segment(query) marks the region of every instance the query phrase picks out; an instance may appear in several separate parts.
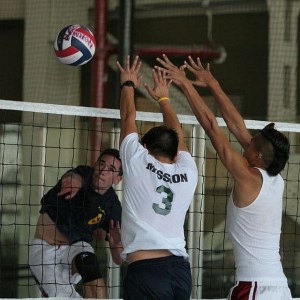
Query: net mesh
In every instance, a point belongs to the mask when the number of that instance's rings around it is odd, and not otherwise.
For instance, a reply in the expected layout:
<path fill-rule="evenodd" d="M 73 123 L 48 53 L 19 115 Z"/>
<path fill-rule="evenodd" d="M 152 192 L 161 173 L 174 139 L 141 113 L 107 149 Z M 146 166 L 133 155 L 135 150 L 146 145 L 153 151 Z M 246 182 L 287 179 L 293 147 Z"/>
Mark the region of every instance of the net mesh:
<path fill-rule="evenodd" d="M 1 170 L 0 177 L 1 183 L 0 204 L 1 267 L 0 271 L 1 281 L 0 289 L 1 297 L 36 297 L 40 295 L 28 267 L 28 246 L 33 237 L 39 212 L 41 198 L 60 178 L 66 171 L 75 166 L 89 164 L 94 150 L 91 146 L 91 140 L 97 131 L 103 139 L 98 153 L 108 147 L 118 147 L 119 139 L 119 110 L 32 103 L 0 100 L 1 117 L 0 144 Z M 187 115 L 178 115 L 184 131 L 185 139 L 193 156 L 197 163 L 199 172 L 199 183 L 185 222 L 185 230 L 188 252 L 190 256 L 193 278 L 193 297 L 199 299 L 225 298 L 234 281 L 234 269 L 232 247 L 225 234 L 226 218 L 226 203 L 232 187 L 231 177 L 222 164 L 208 139 L 194 117 Z M 282 175 L 286 185 L 283 207 L 283 219 L 281 243 L 281 252 L 284 270 L 294 297 L 299 296 L 300 287 L 299 280 L 299 220 L 300 214 L 298 206 L 299 198 L 299 139 L 300 125 L 291 123 L 276 123 L 276 128 L 286 133 L 291 142 L 291 157 Z M 120 267 L 113 264 L 109 254 L 106 242 L 95 240 L 93 244 L 100 259 L 100 268 L 105 275 L 109 298 L 122 298 L 122 280 L 127 264 Z M 152 126 L 161 124 L 162 120 L 161 114 L 138 112 L 137 117 L 139 135 L 143 134 Z M 265 126 L 267 121 L 246 121 L 248 128 L 254 131 Z M 236 149 L 241 150 L 236 141 L 227 131 L 222 119 L 217 119 Z M 22 122 L 10 122 L 10 116 L 22 112 Z M 122 199 L 123 186 L 119 184 L 116 188 L 118 195 Z M 102 119 L 101 126 L 95 126 L 94 118 Z"/>

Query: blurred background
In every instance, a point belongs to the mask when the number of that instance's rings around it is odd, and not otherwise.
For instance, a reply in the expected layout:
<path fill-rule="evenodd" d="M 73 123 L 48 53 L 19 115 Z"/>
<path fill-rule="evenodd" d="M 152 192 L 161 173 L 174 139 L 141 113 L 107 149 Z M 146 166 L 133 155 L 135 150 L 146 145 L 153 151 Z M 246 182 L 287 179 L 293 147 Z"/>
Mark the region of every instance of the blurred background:
<path fill-rule="evenodd" d="M 179 66 L 190 55 L 201 58 L 204 63 L 210 62 L 212 72 L 220 82 L 225 90 L 237 103 L 243 115 L 247 118 L 263 120 L 297 121 L 297 112 L 299 108 L 297 90 L 299 86 L 298 71 L 299 1 L 287 0 L 181 0 L 138 0 L 134 1 L 104 0 L 63 0 L 0 0 L 0 27 L 3 44 L 0 50 L 1 57 L 0 82 L 0 98 L 12 100 L 105 107 L 118 107 L 118 84 L 115 65 L 118 55 L 120 62 L 126 54 L 139 54 L 144 62 L 144 73 L 156 63 L 155 58 L 166 52 Z M 62 65 L 56 58 L 53 51 L 53 43 L 57 33 L 66 25 L 78 23 L 88 27 L 93 31 L 97 42 L 97 49 L 94 58 L 88 64 L 78 68 Z M 183 105 L 177 104 L 178 113 L 188 113 L 188 109 Z"/>

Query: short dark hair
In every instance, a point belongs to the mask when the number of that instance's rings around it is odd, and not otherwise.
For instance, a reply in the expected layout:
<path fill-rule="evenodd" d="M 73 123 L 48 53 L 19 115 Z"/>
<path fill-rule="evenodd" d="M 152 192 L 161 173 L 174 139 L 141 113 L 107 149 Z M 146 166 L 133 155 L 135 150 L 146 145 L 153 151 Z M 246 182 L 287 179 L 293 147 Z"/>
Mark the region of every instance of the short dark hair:
<path fill-rule="evenodd" d="M 121 158 L 120 157 L 120 153 L 118 149 L 112 148 L 108 148 L 104 150 L 103 150 L 100 155 L 97 161 L 98 161 L 103 157 L 101 156 L 107 155 L 111 156 L 115 158 L 121 162 L 121 164 L 119 172 L 119 174 L 117 175 L 121 176 L 123 175 L 122 166 Z"/>
<path fill-rule="evenodd" d="M 285 135 L 274 128 L 275 124 L 274 123 L 270 123 L 261 130 L 261 134 L 272 146 L 273 153 L 262 153 L 269 147 L 263 147 L 261 150 L 264 161 L 266 165 L 266 170 L 270 176 L 275 176 L 281 172 L 284 168 L 289 158 L 290 145 L 288 139 Z M 268 156 L 270 159 L 270 161 L 267 160 Z"/>
<path fill-rule="evenodd" d="M 141 142 L 144 146 L 144 143 L 151 155 L 159 155 L 170 158 L 172 160 L 174 160 L 177 154 L 178 150 L 179 138 L 177 133 L 174 129 L 168 128 L 165 125 L 157 126 L 151 129 L 142 137 Z"/>

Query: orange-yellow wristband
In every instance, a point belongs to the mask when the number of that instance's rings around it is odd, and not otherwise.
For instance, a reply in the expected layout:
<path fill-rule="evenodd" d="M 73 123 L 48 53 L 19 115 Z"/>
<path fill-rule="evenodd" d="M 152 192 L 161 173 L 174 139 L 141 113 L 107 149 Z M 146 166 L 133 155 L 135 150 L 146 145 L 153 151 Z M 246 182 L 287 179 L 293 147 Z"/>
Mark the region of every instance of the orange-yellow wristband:
<path fill-rule="evenodd" d="M 157 102 L 160 103 L 162 101 L 170 101 L 170 98 L 166 97 L 162 97 L 158 99 Z"/>

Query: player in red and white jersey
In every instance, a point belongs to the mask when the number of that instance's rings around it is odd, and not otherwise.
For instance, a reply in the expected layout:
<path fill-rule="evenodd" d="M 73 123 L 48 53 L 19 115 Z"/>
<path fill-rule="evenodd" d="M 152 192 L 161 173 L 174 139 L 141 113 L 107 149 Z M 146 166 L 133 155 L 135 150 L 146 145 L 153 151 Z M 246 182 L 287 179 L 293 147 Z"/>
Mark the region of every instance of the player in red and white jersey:
<path fill-rule="evenodd" d="M 208 67 L 204 69 L 199 58 L 195 61 L 189 56 L 189 63 L 185 62 L 181 69 L 173 65 L 167 57 L 163 55 L 163 59 L 157 59 L 167 71 L 170 79 L 182 89 L 197 119 L 209 137 L 222 162 L 234 178 L 234 186 L 229 200 L 227 212 L 228 234 L 233 244 L 236 269 L 236 285 L 231 289 L 228 299 L 235 300 L 291 300 L 291 294 L 287 284 L 287 279 L 283 272 L 279 252 L 279 245 L 281 228 L 282 200 L 284 183 L 280 173 L 283 169 L 289 157 L 289 142 L 285 135 L 275 129 L 273 123 L 269 124 L 253 137 L 246 127 L 243 119 L 211 73 Z M 232 147 L 227 138 L 219 126 L 213 113 L 193 86 L 209 87 L 217 103 L 219 109 L 229 129 L 244 149 L 243 155 Z M 196 77 L 190 81 L 182 70 L 187 68 Z"/>

